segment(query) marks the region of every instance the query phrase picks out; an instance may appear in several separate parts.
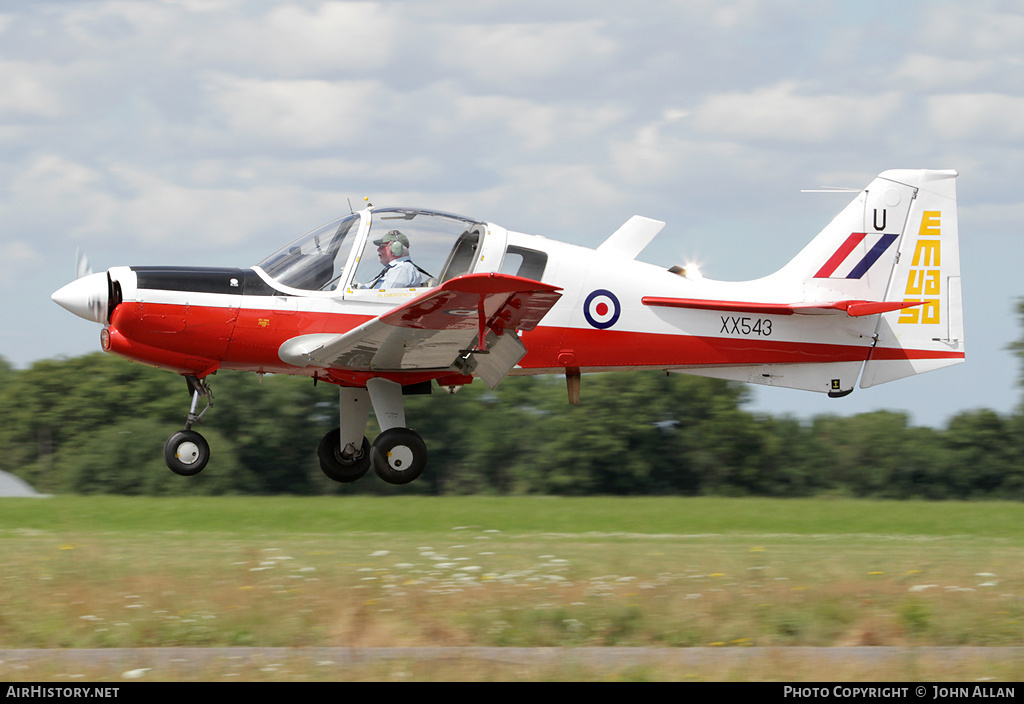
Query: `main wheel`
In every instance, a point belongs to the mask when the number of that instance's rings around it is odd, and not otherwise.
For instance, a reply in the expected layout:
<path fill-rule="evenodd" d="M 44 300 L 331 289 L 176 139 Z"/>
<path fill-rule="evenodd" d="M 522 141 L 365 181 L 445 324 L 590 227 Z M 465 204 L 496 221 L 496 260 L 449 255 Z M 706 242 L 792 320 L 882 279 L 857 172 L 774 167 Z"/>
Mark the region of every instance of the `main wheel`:
<path fill-rule="evenodd" d="M 164 449 L 164 457 L 166 465 L 174 472 L 182 476 L 194 476 L 204 469 L 210 458 L 210 448 L 205 438 L 197 432 L 190 430 L 184 430 L 176 433 L 168 439 Z"/>
<path fill-rule="evenodd" d="M 328 432 L 320 442 L 317 451 L 321 469 L 326 476 L 335 481 L 345 483 L 356 481 L 366 474 L 371 464 L 371 450 L 369 441 L 364 437 L 359 453 L 347 458 L 342 454 L 340 444 L 340 429 L 336 428 Z"/>
<path fill-rule="evenodd" d="M 392 428 L 381 433 L 373 443 L 371 453 L 374 469 L 377 475 L 386 482 L 393 484 L 405 484 L 417 479 L 422 473 L 427 463 L 427 451 L 425 443 L 416 432 L 406 428 Z"/>

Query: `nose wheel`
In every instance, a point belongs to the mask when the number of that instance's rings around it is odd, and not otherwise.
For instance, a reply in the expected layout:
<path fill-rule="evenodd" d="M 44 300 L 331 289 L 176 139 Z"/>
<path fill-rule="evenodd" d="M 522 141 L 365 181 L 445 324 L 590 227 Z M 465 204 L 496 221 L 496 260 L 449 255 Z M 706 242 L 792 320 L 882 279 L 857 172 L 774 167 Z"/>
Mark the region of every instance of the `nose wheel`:
<path fill-rule="evenodd" d="M 194 476 L 204 469 L 210 458 L 210 448 L 205 438 L 197 432 L 190 430 L 184 430 L 176 433 L 165 443 L 164 458 L 167 465 L 173 472 L 182 476 Z"/>

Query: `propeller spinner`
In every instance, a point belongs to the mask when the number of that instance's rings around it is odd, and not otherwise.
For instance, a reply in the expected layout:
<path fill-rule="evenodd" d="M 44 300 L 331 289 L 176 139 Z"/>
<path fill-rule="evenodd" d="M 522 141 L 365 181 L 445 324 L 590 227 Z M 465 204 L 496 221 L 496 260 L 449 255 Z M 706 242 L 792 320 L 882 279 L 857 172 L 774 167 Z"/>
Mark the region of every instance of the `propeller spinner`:
<path fill-rule="evenodd" d="M 52 294 L 51 299 L 66 310 L 82 318 L 102 324 L 107 322 L 108 310 L 108 277 L 105 271 L 84 276 L 69 283 Z"/>

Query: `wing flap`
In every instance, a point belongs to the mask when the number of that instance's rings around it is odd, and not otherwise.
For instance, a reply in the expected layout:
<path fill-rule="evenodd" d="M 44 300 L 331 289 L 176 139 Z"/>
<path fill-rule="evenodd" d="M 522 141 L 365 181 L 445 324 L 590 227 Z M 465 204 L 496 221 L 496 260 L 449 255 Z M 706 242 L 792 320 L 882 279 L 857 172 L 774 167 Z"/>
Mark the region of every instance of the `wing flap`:
<path fill-rule="evenodd" d="M 561 296 L 560 289 L 530 279 L 500 274 L 472 274 L 453 279 L 396 308 L 345 333 L 304 335 L 286 341 L 279 350 L 279 357 L 288 364 L 365 371 L 416 371 L 455 368 L 459 370 L 480 368 L 480 375 L 493 387 L 526 354 L 515 330 L 532 330 Z M 493 351 L 501 353 L 471 363 L 476 355 Z"/>
<path fill-rule="evenodd" d="M 482 313 L 488 326 L 501 324 L 502 329 L 532 330 L 561 296 L 560 288 L 522 277 L 493 274 L 471 274 L 453 278 L 440 286 L 400 307 L 381 316 L 379 320 L 392 326 L 440 330 L 479 329 L 479 319 Z"/>

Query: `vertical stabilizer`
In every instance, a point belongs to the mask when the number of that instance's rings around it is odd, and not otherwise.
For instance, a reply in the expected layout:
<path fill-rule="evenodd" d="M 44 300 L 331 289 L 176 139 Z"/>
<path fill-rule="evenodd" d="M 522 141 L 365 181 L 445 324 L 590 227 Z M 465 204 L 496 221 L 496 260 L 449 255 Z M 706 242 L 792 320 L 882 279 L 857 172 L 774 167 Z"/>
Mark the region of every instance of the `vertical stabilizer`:
<path fill-rule="evenodd" d="M 888 178 L 883 174 L 876 178 L 842 211 L 788 264 L 771 277 L 783 285 L 800 284 L 799 298 L 808 301 L 847 300 L 881 301 L 886 293 L 897 257 L 901 237 L 909 227 L 908 218 L 915 195 L 915 187 Z"/>

